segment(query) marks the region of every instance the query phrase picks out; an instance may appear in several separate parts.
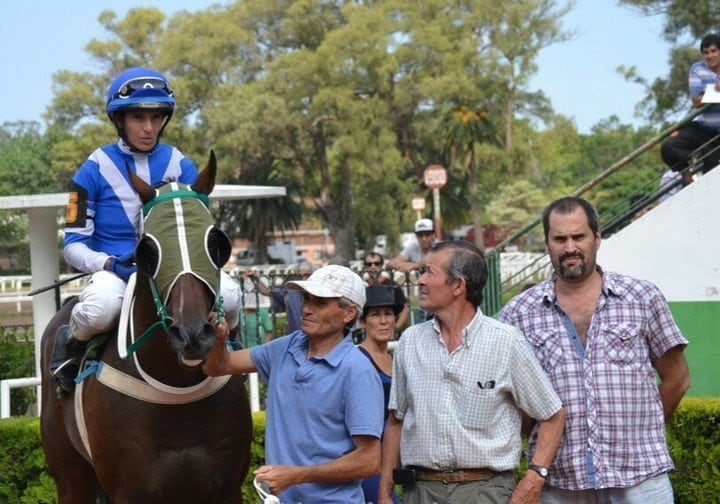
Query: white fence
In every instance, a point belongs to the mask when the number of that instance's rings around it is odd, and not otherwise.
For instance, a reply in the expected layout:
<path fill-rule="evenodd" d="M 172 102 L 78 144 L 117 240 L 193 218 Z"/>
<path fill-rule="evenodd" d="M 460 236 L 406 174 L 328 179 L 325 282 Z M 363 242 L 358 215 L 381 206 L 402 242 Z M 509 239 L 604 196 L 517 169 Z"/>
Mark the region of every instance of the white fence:
<path fill-rule="evenodd" d="M 550 261 L 546 254 L 523 252 L 505 252 L 500 255 L 501 281 L 513 284 L 524 282 L 535 282 L 543 280 L 549 275 L 551 268 Z M 31 290 L 32 276 L 7 276 L 0 278 L 0 303 L 16 303 L 16 308 L 19 313 L 22 309 L 21 303 L 33 300 L 28 294 Z M 0 380 L 0 418 L 8 418 L 10 410 L 10 388 L 39 385 L 39 378 L 34 377 Z M 263 265 L 249 267 L 257 273 L 272 275 L 285 275 L 294 273 L 296 265 Z M 251 405 L 252 411 L 259 411 L 260 405 L 259 389 L 257 374 L 253 373 L 248 378 Z M 79 294 L 85 284 L 86 276 L 66 283 L 61 288 L 61 297 L 65 297 L 75 294 Z M 244 268 L 237 268 L 230 272 L 233 276 L 239 277 Z M 61 279 L 71 278 L 73 274 L 61 275 Z M 395 347 L 391 342 L 391 348 Z"/>
<path fill-rule="evenodd" d="M 551 265 L 548 255 L 543 253 L 523 252 L 504 252 L 500 254 L 500 269 L 501 281 L 504 283 L 509 282 L 510 286 L 520 283 L 538 282 L 546 279 L 549 275 L 551 271 Z"/>
<path fill-rule="evenodd" d="M 32 290 L 32 276 L 28 275 L 21 275 L 17 276 L 0 276 L 0 304 L 8 304 L 15 303 L 17 313 L 22 312 L 22 303 L 32 303 L 32 297 L 28 295 Z M 85 284 L 86 277 L 81 277 L 67 282 L 60 287 L 62 297 L 79 294 Z M 65 280 L 77 276 L 77 274 L 64 274 L 60 276 L 60 280 Z"/>

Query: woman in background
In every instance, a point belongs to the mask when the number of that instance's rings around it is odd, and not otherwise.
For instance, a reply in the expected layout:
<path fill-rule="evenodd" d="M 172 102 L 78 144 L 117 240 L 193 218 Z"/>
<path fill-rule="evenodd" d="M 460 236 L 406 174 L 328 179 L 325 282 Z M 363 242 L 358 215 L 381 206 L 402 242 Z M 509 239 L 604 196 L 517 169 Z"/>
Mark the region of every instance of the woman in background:
<path fill-rule="evenodd" d="M 358 347 L 365 356 L 369 359 L 376 369 L 383 385 L 384 393 L 384 417 L 387 421 L 388 413 L 388 403 L 391 385 L 392 365 L 392 356 L 388 350 L 388 342 L 394 337 L 396 318 L 404 306 L 395 302 L 394 291 L 384 285 L 374 285 L 366 288 L 366 301 L 360 319 L 360 325 L 366 335 Z M 378 503 L 378 489 L 380 478 L 380 473 L 363 480 L 362 486 L 365 496 L 366 503 Z M 399 497 L 393 493 L 393 502 L 399 504 Z"/>

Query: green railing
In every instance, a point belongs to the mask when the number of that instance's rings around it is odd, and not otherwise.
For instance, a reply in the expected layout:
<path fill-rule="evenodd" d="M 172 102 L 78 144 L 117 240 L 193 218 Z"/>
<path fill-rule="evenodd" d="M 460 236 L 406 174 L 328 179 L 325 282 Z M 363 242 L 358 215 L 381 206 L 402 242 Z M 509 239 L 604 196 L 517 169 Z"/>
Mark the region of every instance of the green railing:
<path fill-rule="evenodd" d="M 541 215 L 536 219 L 526 224 L 496 246 L 487 252 L 488 271 L 489 277 L 484 292 L 482 309 L 486 314 L 494 315 L 499 312 L 503 304 L 503 297 L 508 295 L 520 285 L 537 273 L 538 269 L 547 267 L 548 260 L 546 256 L 533 262 L 503 282 L 501 276 L 500 253 L 505 251 L 507 247 L 537 228 L 541 223 Z M 643 154 L 653 148 L 678 129 L 691 121 L 712 105 L 708 104 L 695 110 L 665 130 L 609 167 L 573 192 L 572 196 L 579 196 L 584 194 L 612 175 L 629 165 Z M 629 218 L 644 205 L 653 202 L 671 188 L 661 188 L 654 192 L 651 198 L 646 199 L 641 203 L 628 206 L 626 198 L 619 202 L 607 212 L 613 216 L 607 223 L 601 226 L 601 232 L 608 230 L 616 231 L 629 222 Z M 603 218 L 605 214 L 601 216 L 601 223 Z M 622 207 L 622 211 L 617 210 Z"/>

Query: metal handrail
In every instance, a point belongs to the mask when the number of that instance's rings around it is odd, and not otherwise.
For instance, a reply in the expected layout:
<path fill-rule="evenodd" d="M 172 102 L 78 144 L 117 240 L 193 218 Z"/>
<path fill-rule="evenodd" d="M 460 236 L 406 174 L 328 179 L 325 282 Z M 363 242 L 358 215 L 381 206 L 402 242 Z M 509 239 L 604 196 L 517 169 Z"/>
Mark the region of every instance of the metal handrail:
<path fill-rule="evenodd" d="M 523 226 L 507 238 L 488 251 L 487 255 L 489 270 L 488 284 L 484 290 L 483 310 L 490 315 L 498 313 L 502 305 L 502 296 L 508 289 L 503 289 L 509 282 L 501 282 L 499 278 L 493 278 L 493 275 L 499 275 L 500 267 L 500 252 L 504 251 L 507 246 L 536 228 L 542 222 L 542 217 L 538 216 L 537 218 Z M 710 108 L 713 104 L 705 104 L 684 117 L 606 169 L 591 180 L 581 186 L 570 195 L 579 196 L 584 194 L 612 175 L 627 166 L 641 155 L 657 145 L 676 131 Z M 661 192 L 655 195 L 655 199 L 671 189 L 666 188 Z M 532 273 L 523 277 L 528 278 Z"/>
<path fill-rule="evenodd" d="M 585 193 L 607 178 L 614 173 L 625 167 L 644 153 L 672 134 L 676 130 L 685 125 L 701 114 L 712 105 L 706 104 L 692 112 L 679 121 L 664 130 L 655 137 L 630 153 L 615 163 L 591 180 L 583 185 L 571 194 L 573 196 L 579 196 Z M 496 251 L 503 251 L 505 247 L 520 237 L 526 234 L 541 223 L 541 216 L 528 223 L 510 236 L 498 244 L 494 249 Z"/>

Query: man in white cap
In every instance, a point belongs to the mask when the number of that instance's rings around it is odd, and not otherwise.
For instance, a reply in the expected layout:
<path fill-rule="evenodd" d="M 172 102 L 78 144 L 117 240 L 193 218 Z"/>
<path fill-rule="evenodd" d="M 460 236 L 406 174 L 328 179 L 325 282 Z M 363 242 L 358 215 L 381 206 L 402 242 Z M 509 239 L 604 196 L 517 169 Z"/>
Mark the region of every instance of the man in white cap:
<path fill-rule="evenodd" d="M 413 243 L 405 247 L 398 256 L 387 262 L 387 268 L 399 270 L 405 273 L 408 273 L 413 270 L 420 270 L 424 267 L 423 262 L 429 254 L 431 247 L 435 242 L 434 238 L 435 234 L 433 221 L 428 218 L 423 218 L 415 221 L 414 231 L 417 238 L 417 243 Z M 413 324 L 423 322 L 432 319 L 433 314 L 427 311 L 422 308 L 418 307 L 413 314 Z"/>
<path fill-rule="evenodd" d="M 424 218 L 415 221 L 414 231 L 417 238 L 417 243 L 413 243 L 405 247 L 398 256 L 388 261 L 387 266 L 389 268 L 399 270 L 407 273 L 413 270 L 417 270 L 422 268 L 422 260 L 426 258 L 434 241 L 434 225 L 432 219 Z"/>
<path fill-rule="evenodd" d="M 330 265 L 317 270 L 306 280 L 291 281 L 286 284 L 288 289 L 302 291 L 303 297 L 301 330 L 252 348 L 230 352 L 226 346 L 227 328 L 222 325 L 217 328 L 218 338 L 204 365 L 205 372 L 211 376 L 257 372 L 268 383 L 265 452 L 266 464 L 255 471 L 255 476 L 285 503 L 364 503 L 361 480 L 380 471 L 380 439 L 383 427 L 383 390 L 377 373 L 366 357 L 353 345 L 349 330 L 354 324 L 365 303 L 365 286 L 361 278 L 346 266 Z"/>

